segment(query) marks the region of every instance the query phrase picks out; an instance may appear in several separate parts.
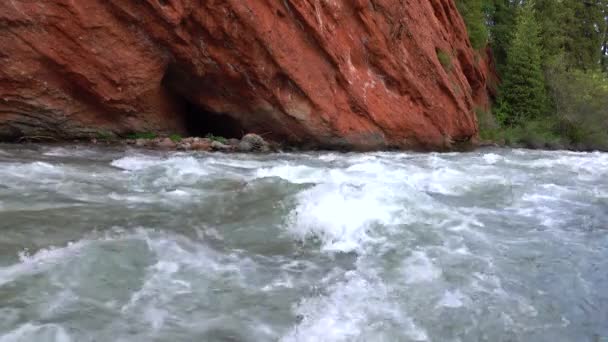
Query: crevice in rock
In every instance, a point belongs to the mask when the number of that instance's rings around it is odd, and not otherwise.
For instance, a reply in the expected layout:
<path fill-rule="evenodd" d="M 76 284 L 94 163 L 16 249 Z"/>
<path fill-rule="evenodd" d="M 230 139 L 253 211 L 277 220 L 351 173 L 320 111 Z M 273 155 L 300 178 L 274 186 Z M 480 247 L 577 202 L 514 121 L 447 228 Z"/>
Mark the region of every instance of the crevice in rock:
<path fill-rule="evenodd" d="M 188 92 L 189 84 L 196 81 L 192 80 L 176 68 L 170 67 L 165 75 L 162 82 L 162 86 L 172 94 L 180 109 L 179 113 L 176 113 L 176 119 L 181 121 L 185 129 L 185 133 L 189 136 L 196 136 L 203 137 L 209 135 L 219 136 L 227 138 L 241 138 L 247 131 L 241 122 L 228 113 L 215 112 L 197 103 L 189 96 Z"/>
<path fill-rule="evenodd" d="M 233 118 L 228 113 L 216 113 L 208 111 L 185 99 L 183 99 L 183 119 L 188 136 L 198 136 L 203 137 L 209 135 L 219 136 L 227 138 L 240 138 L 246 133 L 239 121 Z"/>

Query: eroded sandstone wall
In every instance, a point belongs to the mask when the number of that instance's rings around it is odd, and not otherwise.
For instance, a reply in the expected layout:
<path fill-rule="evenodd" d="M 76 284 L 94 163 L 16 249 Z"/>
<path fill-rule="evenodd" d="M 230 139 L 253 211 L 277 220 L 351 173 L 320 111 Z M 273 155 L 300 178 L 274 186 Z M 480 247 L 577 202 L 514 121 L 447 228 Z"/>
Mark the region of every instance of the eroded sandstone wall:
<path fill-rule="evenodd" d="M 190 130 L 205 131 L 205 127 L 187 127 L 204 124 L 210 120 L 192 120 L 192 115 L 211 116 L 211 121 L 238 126 L 233 131 L 252 131 L 280 140 L 303 145 L 360 148 L 415 147 L 442 148 L 454 141 L 468 140 L 478 134 L 474 108 L 488 104 L 487 80 L 489 71 L 483 56 L 475 53 L 468 42 L 465 26 L 452 0 L 57 0 L 5 0 L 0 3 L 0 137 L 5 139 L 26 136 L 77 137 L 145 131 L 186 133 Z M 451 57 L 443 66 L 437 56 L 439 50 Z"/>

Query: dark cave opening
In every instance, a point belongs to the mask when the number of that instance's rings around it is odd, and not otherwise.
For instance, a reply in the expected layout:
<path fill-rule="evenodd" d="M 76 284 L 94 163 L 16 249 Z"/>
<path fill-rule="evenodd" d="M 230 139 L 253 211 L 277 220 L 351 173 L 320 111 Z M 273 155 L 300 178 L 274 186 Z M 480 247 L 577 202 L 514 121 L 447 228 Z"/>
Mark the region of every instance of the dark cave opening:
<path fill-rule="evenodd" d="M 235 138 L 240 139 L 244 134 L 244 130 L 239 121 L 224 113 L 217 113 L 208 111 L 184 99 L 184 122 L 188 136 L 193 136 L 204 137 L 208 135 L 220 136 L 226 138 Z"/>
<path fill-rule="evenodd" d="M 183 124 L 185 128 L 185 133 L 189 136 L 204 137 L 208 135 L 220 136 L 226 138 L 235 138 L 239 139 L 246 133 L 241 123 L 228 113 L 220 113 L 212 111 L 195 101 L 188 94 L 193 90 L 198 90 L 202 86 L 206 86 L 212 93 L 214 85 L 209 81 L 198 79 L 173 64 L 167 70 L 163 79 L 162 84 L 165 89 L 173 95 L 175 101 L 180 108 L 181 118 Z"/>

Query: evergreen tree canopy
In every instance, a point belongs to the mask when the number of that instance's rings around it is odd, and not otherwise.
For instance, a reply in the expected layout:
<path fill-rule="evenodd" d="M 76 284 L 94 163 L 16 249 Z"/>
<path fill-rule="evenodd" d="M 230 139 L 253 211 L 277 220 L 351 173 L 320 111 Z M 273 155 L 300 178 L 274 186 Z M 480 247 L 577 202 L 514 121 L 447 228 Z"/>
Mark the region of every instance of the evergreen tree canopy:
<path fill-rule="evenodd" d="M 457 6 L 465 21 L 470 41 L 473 47 L 478 50 L 485 47 L 488 41 L 488 34 L 485 22 L 484 5 L 486 0 L 457 0 Z"/>
<path fill-rule="evenodd" d="M 601 58 L 602 58 L 601 62 L 602 70 L 608 74 L 608 0 L 605 0 L 602 9 L 604 17 L 604 30 L 603 34 L 601 38 L 602 43 L 601 50 Z"/>
<path fill-rule="evenodd" d="M 520 9 L 514 33 L 508 52 L 500 98 L 501 108 L 501 118 L 504 124 L 513 125 L 521 123 L 523 120 L 537 118 L 543 114 L 547 104 L 544 76 L 542 68 L 540 30 L 535 18 L 535 11 L 531 2 Z"/>
<path fill-rule="evenodd" d="M 489 42 L 502 83 L 493 110 L 495 117 L 488 113 L 480 113 L 482 136 L 503 136 L 504 141 L 527 144 L 535 140 L 534 146 L 543 141 L 548 145 L 557 143 L 578 148 L 599 148 L 608 150 L 608 110 L 606 103 L 608 87 L 608 0 L 456 0 L 467 25 L 471 41 L 475 47 L 480 48 Z M 499 125 L 492 121 L 497 118 Z"/>
<path fill-rule="evenodd" d="M 516 11 L 517 7 L 511 0 L 487 0 L 488 4 L 487 5 L 490 29 L 490 40 L 491 44 L 499 71 L 502 71 L 502 67 L 506 64 L 507 55 L 507 51 L 511 41 L 515 25 Z"/>
<path fill-rule="evenodd" d="M 545 66 L 553 60 L 555 56 L 563 54 L 568 28 L 563 24 L 573 15 L 565 8 L 565 2 L 570 0 L 561 1 L 551 0 L 535 0 L 534 5 L 536 16 L 540 31 L 540 41 L 543 53 L 543 65 Z"/>
<path fill-rule="evenodd" d="M 564 33 L 564 46 L 566 54 L 566 63 L 572 67 L 584 70 L 594 70 L 598 68 L 602 60 L 602 52 L 601 48 L 606 38 L 606 17 L 608 14 L 608 0 L 564 0 L 562 3 L 563 19 L 558 24 L 563 25 Z"/>

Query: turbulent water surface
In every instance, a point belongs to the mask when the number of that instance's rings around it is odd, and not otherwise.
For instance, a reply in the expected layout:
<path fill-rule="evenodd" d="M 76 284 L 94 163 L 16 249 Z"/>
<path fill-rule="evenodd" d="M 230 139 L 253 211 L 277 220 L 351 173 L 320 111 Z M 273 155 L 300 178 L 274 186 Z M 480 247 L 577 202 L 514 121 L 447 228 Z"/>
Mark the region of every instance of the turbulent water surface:
<path fill-rule="evenodd" d="M 608 341 L 608 154 L 511 150 L 488 150 L 471 153 L 433 154 L 399 153 L 342 154 L 332 153 L 255 155 L 173 153 L 76 147 L 0 145 L 0 341 L 509 341 Z"/>

